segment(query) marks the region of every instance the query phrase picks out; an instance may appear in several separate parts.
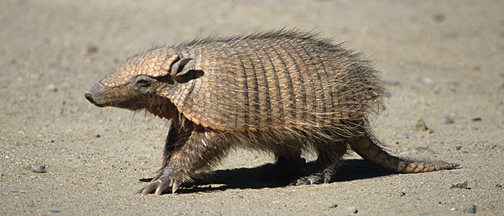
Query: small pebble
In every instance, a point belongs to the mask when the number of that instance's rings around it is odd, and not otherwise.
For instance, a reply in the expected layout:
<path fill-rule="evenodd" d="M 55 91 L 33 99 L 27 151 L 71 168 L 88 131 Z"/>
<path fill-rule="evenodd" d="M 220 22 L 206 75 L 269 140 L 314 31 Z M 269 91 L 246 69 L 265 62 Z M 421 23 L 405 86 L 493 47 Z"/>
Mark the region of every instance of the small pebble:
<path fill-rule="evenodd" d="M 48 136 L 46 137 L 42 140 L 46 143 L 50 143 L 54 142 L 54 141 L 51 136 Z"/>
<path fill-rule="evenodd" d="M 447 81 L 447 85 L 446 89 L 449 91 L 453 92 L 457 92 L 457 87 L 459 86 L 459 82 L 455 81 L 449 81 L 448 83 Z"/>
<path fill-rule="evenodd" d="M 358 209 L 355 207 L 348 207 L 347 209 L 350 214 L 357 214 L 358 213 Z"/>
<path fill-rule="evenodd" d="M 425 131 L 429 129 L 426 125 L 426 123 L 421 119 L 419 119 L 416 124 L 414 128 L 415 131 Z"/>
<path fill-rule="evenodd" d="M 499 184 L 496 184 L 496 188 L 500 189 L 504 189 L 503 185 Z"/>
<path fill-rule="evenodd" d="M 60 211 L 55 209 L 49 209 L 48 212 L 51 213 L 60 213 Z"/>
<path fill-rule="evenodd" d="M 387 85 L 397 86 L 398 85 L 402 83 L 400 81 L 390 80 L 383 80 L 383 83 Z"/>
<path fill-rule="evenodd" d="M 405 192 L 400 192 L 399 195 L 401 197 L 405 196 L 406 195 Z"/>
<path fill-rule="evenodd" d="M 454 122 L 451 118 L 445 115 L 446 116 L 441 117 L 438 121 L 439 123 L 446 124 L 453 124 Z"/>
<path fill-rule="evenodd" d="M 32 164 L 31 168 L 32 170 L 32 172 L 39 173 L 44 173 L 46 172 L 46 168 L 45 164 L 41 163 L 37 163 L 39 162 Z"/>
<path fill-rule="evenodd" d="M 414 148 L 419 151 L 422 151 L 429 150 L 429 147 L 426 147 L 421 146 Z"/>
<path fill-rule="evenodd" d="M 57 92 L 58 90 L 58 88 L 53 84 L 49 84 L 47 87 L 48 91 L 53 92 Z"/>
<path fill-rule="evenodd" d="M 470 189 L 468 186 L 468 181 L 464 180 L 462 183 L 458 183 L 451 186 L 450 189 L 454 188 L 469 189 Z"/>
<path fill-rule="evenodd" d="M 446 19 L 446 17 L 444 13 L 438 13 L 437 15 L 436 13 L 433 17 L 433 20 L 436 22 L 440 23 L 445 21 Z"/>
<path fill-rule="evenodd" d="M 476 121 L 474 122 L 478 121 L 481 121 L 482 120 L 481 117 L 475 117 L 470 120 L 472 121 Z"/>
<path fill-rule="evenodd" d="M 394 136 L 397 138 L 404 139 L 408 139 L 409 137 L 408 138 L 408 133 L 398 133 Z"/>
<path fill-rule="evenodd" d="M 87 55 L 93 54 L 98 52 L 99 49 L 97 45 L 90 44 L 92 45 L 88 45 L 86 52 Z"/>
<path fill-rule="evenodd" d="M 429 78 L 425 78 L 421 80 L 423 81 L 421 82 L 424 82 L 426 84 L 432 84 L 434 82 L 433 79 Z"/>
<path fill-rule="evenodd" d="M 335 204 L 329 207 L 330 208 L 337 208 L 338 206 L 339 205 Z"/>
<path fill-rule="evenodd" d="M 463 211 L 466 213 L 474 213 L 472 214 L 476 213 L 476 206 L 474 205 L 472 205 Z"/>

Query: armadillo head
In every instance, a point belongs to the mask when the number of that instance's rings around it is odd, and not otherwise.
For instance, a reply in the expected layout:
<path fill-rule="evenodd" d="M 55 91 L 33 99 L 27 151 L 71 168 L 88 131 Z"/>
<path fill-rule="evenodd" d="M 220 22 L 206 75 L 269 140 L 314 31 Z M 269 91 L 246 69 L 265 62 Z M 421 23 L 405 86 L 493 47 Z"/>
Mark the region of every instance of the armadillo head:
<path fill-rule="evenodd" d="M 166 97 L 162 97 L 159 93 L 164 92 L 180 83 L 187 82 L 202 75 L 202 72 L 192 70 L 196 61 L 192 58 L 183 58 L 171 48 L 157 48 L 139 54 L 128 59 L 115 67 L 111 73 L 103 79 L 92 86 L 84 95 L 87 100 L 99 107 L 111 106 L 135 110 L 141 109 L 145 108 L 149 110 L 161 106 L 169 101 Z"/>

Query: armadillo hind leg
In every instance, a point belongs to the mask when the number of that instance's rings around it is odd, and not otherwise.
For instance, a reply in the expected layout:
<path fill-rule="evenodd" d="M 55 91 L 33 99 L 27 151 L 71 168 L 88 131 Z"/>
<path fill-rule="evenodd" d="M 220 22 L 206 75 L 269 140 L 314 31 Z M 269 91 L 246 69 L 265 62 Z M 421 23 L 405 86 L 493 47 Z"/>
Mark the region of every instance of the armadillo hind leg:
<path fill-rule="evenodd" d="M 305 185 L 323 183 L 328 183 L 334 174 L 336 169 L 339 165 L 342 157 L 345 153 L 347 149 L 347 145 L 343 141 L 335 142 L 317 142 L 315 148 L 317 152 L 318 156 L 312 173 L 307 176 L 302 177 L 292 184 L 296 185 Z"/>
<path fill-rule="evenodd" d="M 220 142 L 219 138 L 219 134 L 209 131 L 194 131 L 182 147 L 174 150 L 168 163 L 157 177 L 150 182 L 148 186 L 143 189 L 141 193 L 144 195 L 151 193 L 158 195 L 162 194 L 166 190 L 171 189 L 171 193 L 175 193 L 179 186 L 184 183 L 190 181 L 195 177 L 194 173 L 199 170 L 208 168 L 214 162 L 221 158 L 225 152 L 227 152 L 229 145 L 225 142 Z"/>
<path fill-rule="evenodd" d="M 427 172 L 441 170 L 452 169 L 458 167 L 458 164 L 444 162 L 444 161 L 429 162 L 415 161 L 407 161 L 390 155 L 377 145 L 373 141 L 369 136 L 365 136 L 360 139 L 350 144 L 351 148 L 366 160 L 376 165 L 394 172 L 407 173 L 412 173 Z"/>
<path fill-rule="evenodd" d="M 282 182 L 287 181 L 291 181 L 293 177 L 297 174 L 300 167 L 305 161 L 301 156 L 301 149 L 290 149 L 285 151 L 279 151 L 282 153 L 276 153 L 276 162 L 271 170 L 261 176 L 260 179 L 264 181 L 280 181 Z"/>

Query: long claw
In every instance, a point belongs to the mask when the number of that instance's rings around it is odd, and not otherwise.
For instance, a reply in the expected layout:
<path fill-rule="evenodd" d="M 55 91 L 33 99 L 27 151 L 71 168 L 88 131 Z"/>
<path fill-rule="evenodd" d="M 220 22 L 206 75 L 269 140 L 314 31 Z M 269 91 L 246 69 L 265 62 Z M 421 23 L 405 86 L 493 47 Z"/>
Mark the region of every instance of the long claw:
<path fill-rule="evenodd" d="M 180 182 L 178 180 L 174 180 L 172 187 L 172 193 L 175 193 L 178 189 L 180 185 Z"/>
<path fill-rule="evenodd" d="M 309 185 L 322 183 L 328 183 L 329 181 L 329 179 L 323 178 L 321 173 L 316 173 L 305 177 L 303 177 L 297 180 L 297 181 L 293 184 L 297 186 L 302 185 Z"/>
<path fill-rule="evenodd" d="M 152 182 L 146 187 L 142 190 L 142 195 L 146 195 L 150 193 L 157 188 L 159 187 L 157 186 L 161 184 L 161 181 L 159 180 L 155 180 L 157 181 Z"/>
<path fill-rule="evenodd" d="M 155 195 L 161 195 L 164 190 L 172 184 L 173 180 L 168 178 L 168 179 L 163 180 L 163 182 L 157 186 L 157 189 L 155 191 Z"/>
<path fill-rule="evenodd" d="M 161 195 L 167 188 L 171 186 L 172 192 L 173 193 L 175 193 L 178 189 L 181 184 L 181 180 L 176 180 L 169 177 L 164 177 L 162 176 L 152 181 L 148 186 L 141 190 L 141 194 L 143 195 L 147 195 L 148 194 L 153 193 L 156 195 Z"/>

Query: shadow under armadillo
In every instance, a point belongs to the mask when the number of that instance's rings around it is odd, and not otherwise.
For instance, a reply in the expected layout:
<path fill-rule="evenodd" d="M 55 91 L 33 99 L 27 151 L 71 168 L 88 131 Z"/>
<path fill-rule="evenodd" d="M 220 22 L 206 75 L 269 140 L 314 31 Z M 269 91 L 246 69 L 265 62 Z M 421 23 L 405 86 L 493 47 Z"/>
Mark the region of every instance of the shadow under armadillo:
<path fill-rule="evenodd" d="M 280 180 L 272 180 L 270 179 L 266 180 L 262 177 L 268 174 L 269 171 L 273 170 L 274 164 L 269 163 L 253 168 L 241 168 L 226 170 L 218 170 L 206 175 L 204 179 L 197 179 L 191 183 L 184 183 L 177 193 L 187 193 L 204 192 L 223 191 L 229 189 L 250 189 L 273 188 L 289 186 L 297 178 L 304 175 L 303 171 L 301 171 L 296 175 L 286 179 Z M 361 159 L 349 159 L 343 161 L 341 165 L 336 169 L 336 174 L 332 176 L 330 183 L 350 181 L 390 175 L 395 173 L 382 168 L 381 168 Z M 315 166 L 315 161 L 303 163 L 300 169 L 308 171 Z M 140 179 L 141 182 L 150 182 L 153 178 Z"/>

